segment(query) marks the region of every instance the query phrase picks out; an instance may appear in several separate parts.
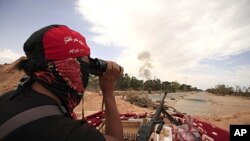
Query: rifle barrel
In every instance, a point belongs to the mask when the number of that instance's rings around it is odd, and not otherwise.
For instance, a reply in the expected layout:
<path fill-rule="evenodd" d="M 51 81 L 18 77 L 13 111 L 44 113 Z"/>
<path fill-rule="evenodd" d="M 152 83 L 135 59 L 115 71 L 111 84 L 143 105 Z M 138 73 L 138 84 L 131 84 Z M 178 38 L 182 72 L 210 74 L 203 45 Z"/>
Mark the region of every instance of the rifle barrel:
<path fill-rule="evenodd" d="M 161 101 L 159 106 L 158 106 L 156 111 L 153 117 L 147 124 L 141 125 L 141 126 L 138 131 L 137 134 L 137 141 L 145 141 L 149 139 L 153 131 L 155 125 L 157 121 L 158 120 L 159 120 L 160 115 L 163 109 L 165 97 L 166 97 L 167 93 L 165 92 L 163 97 Z"/>
<path fill-rule="evenodd" d="M 168 92 L 165 92 L 163 98 L 161 100 L 160 104 L 157 108 L 153 118 L 154 120 L 158 120 L 160 115 L 162 111 L 163 105 L 164 107 L 164 103 L 167 93 Z"/>

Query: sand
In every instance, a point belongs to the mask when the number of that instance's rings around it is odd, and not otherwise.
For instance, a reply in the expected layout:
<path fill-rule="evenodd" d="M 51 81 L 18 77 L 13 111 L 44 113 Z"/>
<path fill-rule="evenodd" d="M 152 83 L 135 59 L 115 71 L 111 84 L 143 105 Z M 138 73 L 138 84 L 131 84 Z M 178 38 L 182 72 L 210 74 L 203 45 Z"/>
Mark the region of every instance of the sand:
<path fill-rule="evenodd" d="M 216 126 L 224 129 L 228 131 L 229 131 L 229 126 L 232 124 L 250 124 L 250 109 L 249 107 L 250 103 L 250 99 L 248 98 L 243 97 L 227 96 L 217 96 L 212 94 L 208 94 L 207 96 L 209 103 L 211 109 L 212 107 L 215 111 L 219 109 L 221 111 L 225 111 L 223 112 L 219 112 L 215 114 L 211 113 L 206 115 L 203 114 L 199 115 L 200 114 L 193 115 L 194 117 L 199 119 L 210 123 Z M 91 92 L 87 91 L 89 92 L 85 92 L 84 101 L 84 115 L 86 116 L 93 113 L 97 111 L 100 111 L 102 106 L 102 97 L 99 93 L 95 92 Z M 118 109 L 120 113 L 145 113 L 145 112 L 149 113 L 155 111 L 151 108 L 141 108 L 123 100 L 122 101 L 122 96 L 116 96 L 116 101 Z M 183 99 L 193 97 L 193 94 L 188 94 L 186 95 L 185 95 L 180 98 L 176 98 L 176 100 L 169 100 L 168 104 L 171 104 L 171 106 L 174 106 Z M 79 104 L 75 109 L 76 112 L 80 115 L 82 112 L 82 104 Z M 184 112 L 186 111 L 182 111 L 180 112 Z"/>

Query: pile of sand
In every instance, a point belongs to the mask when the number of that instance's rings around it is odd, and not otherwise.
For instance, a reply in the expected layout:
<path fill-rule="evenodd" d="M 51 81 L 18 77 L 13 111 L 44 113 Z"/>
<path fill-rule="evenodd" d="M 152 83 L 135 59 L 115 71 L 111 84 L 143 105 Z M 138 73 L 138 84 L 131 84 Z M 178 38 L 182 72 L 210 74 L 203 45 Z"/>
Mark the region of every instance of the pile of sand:
<path fill-rule="evenodd" d="M 98 111 L 102 110 L 102 100 L 103 96 L 96 92 L 92 92 L 87 91 L 84 95 L 84 99 L 83 106 L 82 105 L 82 101 L 75 109 L 76 112 L 81 112 L 83 107 L 86 113 L 89 113 L 89 111 Z M 116 102 L 118 109 L 119 112 L 122 113 L 140 113 L 151 112 L 154 110 L 146 108 L 141 108 L 135 105 L 131 104 L 130 103 L 123 100 L 122 101 L 122 96 L 116 96 Z"/>

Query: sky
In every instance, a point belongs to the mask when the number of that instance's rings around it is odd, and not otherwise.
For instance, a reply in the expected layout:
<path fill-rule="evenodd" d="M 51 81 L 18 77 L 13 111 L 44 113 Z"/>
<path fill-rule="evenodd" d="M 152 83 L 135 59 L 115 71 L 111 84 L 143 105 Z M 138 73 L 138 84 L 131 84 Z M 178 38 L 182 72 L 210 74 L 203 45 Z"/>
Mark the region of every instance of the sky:
<path fill-rule="evenodd" d="M 250 87 L 250 81 L 250 0 L 244 0 L 173 0 L 76 0 L 0 0 L 0 64 L 12 62 L 24 55 L 23 48 L 23 44 L 30 35 L 37 30 L 45 26 L 52 24 L 63 24 L 79 32 L 86 38 L 87 42 L 91 49 L 91 57 L 114 61 L 124 67 L 124 71 L 130 75 L 145 80 L 158 78 L 163 81 L 177 81 L 182 84 L 187 84 L 204 90 L 215 86 L 219 84 L 223 84 L 234 87 L 237 85 L 243 87 Z"/>

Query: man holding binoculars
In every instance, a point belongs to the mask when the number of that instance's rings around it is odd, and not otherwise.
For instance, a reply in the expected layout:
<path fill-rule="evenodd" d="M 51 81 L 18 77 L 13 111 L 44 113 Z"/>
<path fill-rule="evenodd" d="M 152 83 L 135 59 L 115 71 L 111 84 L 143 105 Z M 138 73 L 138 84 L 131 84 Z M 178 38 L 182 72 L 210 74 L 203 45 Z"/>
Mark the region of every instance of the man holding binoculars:
<path fill-rule="evenodd" d="M 8 92 L 0 97 L 0 140 L 7 141 L 42 141 L 46 140 L 61 141 L 80 141 L 87 140 L 92 141 L 103 140 L 114 141 L 123 139 L 123 132 L 121 123 L 113 92 L 115 84 L 119 77 L 123 75 L 123 68 L 116 63 L 111 61 L 105 61 L 98 59 L 94 59 L 90 58 L 90 49 L 87 44 L 85 38 L 80 34 L 64 25 L 50 25 L 39 30 L 33 33 L 24 44 L 24 50 L 27 57 L 22 59 L 16 64 L 16 68 L 25 72 L 27 77 L 22 78 L 16 90 Z M 100 132 L 83 120 L 75 120 L 73 109 L 78 105 L 87 86 L 89 74 L 98 75 L 99 79 L 100 87 L 102 91 L 105 105 L 105 119 L 106 123 L 104 136 Z"/>

